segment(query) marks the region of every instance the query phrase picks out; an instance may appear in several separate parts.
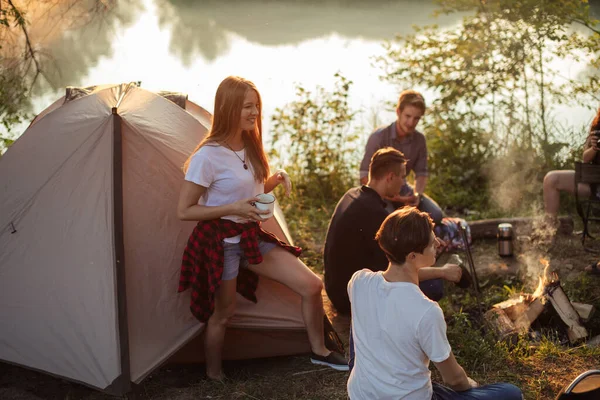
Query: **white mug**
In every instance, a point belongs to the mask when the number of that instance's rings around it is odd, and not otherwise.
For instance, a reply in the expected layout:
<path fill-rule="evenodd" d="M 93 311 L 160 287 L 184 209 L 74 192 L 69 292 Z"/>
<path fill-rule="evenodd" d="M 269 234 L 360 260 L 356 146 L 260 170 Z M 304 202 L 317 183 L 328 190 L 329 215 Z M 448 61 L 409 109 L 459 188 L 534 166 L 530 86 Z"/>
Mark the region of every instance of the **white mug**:
<path fill-rule="evenodd" d="M 267 214 L 262 214 L 259 216 L 263 219 L 267 219 L 273 216 L 274 207 L 275 203 L 275 196 L 271 194 L 263 194 L 265 193 L 256 195 L 257 200 L 254 204 L 256 208 L 262 211 L 266 211 L 267 210 L 271 212 Z"/>

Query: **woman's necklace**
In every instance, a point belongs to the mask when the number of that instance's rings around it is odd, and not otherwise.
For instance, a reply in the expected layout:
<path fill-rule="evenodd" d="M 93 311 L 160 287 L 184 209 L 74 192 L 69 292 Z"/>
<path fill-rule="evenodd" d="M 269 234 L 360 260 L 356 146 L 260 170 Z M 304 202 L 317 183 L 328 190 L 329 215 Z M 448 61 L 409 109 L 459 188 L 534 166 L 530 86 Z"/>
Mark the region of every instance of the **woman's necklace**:
<path fill-rule="evenodd" d="M 239 156 L 236 151 L 235 151 L 225 142 L 223 142 L 236 156 L 243 164 L 243 167 L 246 171 L 248 168 L 248 167 L 245 160 L 246 155 L 244 151 L 244 157 L 243 159 L 240 157 Z"/>

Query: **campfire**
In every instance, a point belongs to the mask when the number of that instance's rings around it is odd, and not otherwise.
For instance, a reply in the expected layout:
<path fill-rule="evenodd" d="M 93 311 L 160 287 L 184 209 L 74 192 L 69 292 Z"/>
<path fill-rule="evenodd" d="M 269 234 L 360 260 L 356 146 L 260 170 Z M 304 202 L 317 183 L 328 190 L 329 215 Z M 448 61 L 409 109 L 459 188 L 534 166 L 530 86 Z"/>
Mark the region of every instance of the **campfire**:
<path fill-rule="evenodd" d="M 563 290 L 558 275 L 554 273 L 549 273 L 549 261 L 540 258 L 540 263 L 545 267 L 539 279 L 539 283 L 533 294 L 521 294 L 517 297 L 494 305 L 490 310 L 485 313 L 485 319 L 502 340 L 512 340 L 520 334 L 528 333 L 533 323 L 551 307 L 556 313 L 566 328 L 569 341 L 573 343 L 583 340 L 589 335 L 583 324 L 590 319 L 594 311 L 594 306 L 586 304 L 571 302 Z"/>

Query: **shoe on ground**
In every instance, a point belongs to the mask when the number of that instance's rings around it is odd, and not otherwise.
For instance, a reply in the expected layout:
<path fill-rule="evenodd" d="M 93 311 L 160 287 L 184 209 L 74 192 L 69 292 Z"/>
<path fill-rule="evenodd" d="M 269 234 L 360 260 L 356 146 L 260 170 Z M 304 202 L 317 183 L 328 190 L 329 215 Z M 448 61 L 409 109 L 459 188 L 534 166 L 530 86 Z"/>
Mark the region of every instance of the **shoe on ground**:
<path fill-rule="evenodd" d="M 349 371 L 348 362 L 343 355 L 332 350 L 329 355 L 325 356 L 321 356 L 311 352 L 310 360 L 313 364 L 320 365 L 324 365 L 332 368 L 339 371 Z"/>

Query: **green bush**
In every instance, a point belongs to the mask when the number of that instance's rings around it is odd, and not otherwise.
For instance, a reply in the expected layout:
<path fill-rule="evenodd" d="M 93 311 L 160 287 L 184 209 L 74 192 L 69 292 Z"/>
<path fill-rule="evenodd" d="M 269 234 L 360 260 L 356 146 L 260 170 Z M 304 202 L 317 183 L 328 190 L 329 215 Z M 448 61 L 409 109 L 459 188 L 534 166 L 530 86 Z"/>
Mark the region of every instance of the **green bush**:
<path fill-rule="evenodd" d="M 273 125 L 273 140 L 272 149 L 269 154 L 272 164 L 286 168 L 295 187 L 289 199 L 282 195 L 282 188 L 278 187 L 276 193 L 296 242 L 300 246 L 304 248 L 303 261 L 317 271 L 322 271 L 322 246 L 324 242 L 328 224 L 337 202 L 346 191 L 358 183 L 358 135 L 352 131 L 355 114 L 348 105 L 348 93 L 352 82 L 336 73 L 334 90 L 330 92 L 319 86 L 314 93 L 302 87 L 297 87 L 297 100 L 277 109 L 272 117 Z"/>
<path fill-rule="evenodd" d="M 273 124 L 273 146 L 269 155 L 275 164 L 284 166 L 293 180 L 295 187 L 293 201 L 317 207 L 336 201 L 354 184 L 358 176 L 357 135 L 352 132 L 352 124 L 356 113 L 350 110 L 348 103 L 348 93 L 352 82 L 339 74 L 335 74 L 335 87 L 331 93 L 319 86 L 314 94 L 301 86 L 296 87 L 298 100 L 276 109 L 272 118 Z"/>
<path fill-rule="evenodd" d="M 454 120 L 442 120 L 437 114 L 432 124 L 425 127 L 428 143 L 429 164 L 430 176 L 426 191 L 433 198 L 444 208 L 453 208 L 458 210 L 471 209 L 488 209 L 490 201 L 487 189 L 488 181 L 486 174 L 486 167 L 496 153 L 495 148 L 489 145 L 489 137 L 468 126 L 464 121 Z"/>

